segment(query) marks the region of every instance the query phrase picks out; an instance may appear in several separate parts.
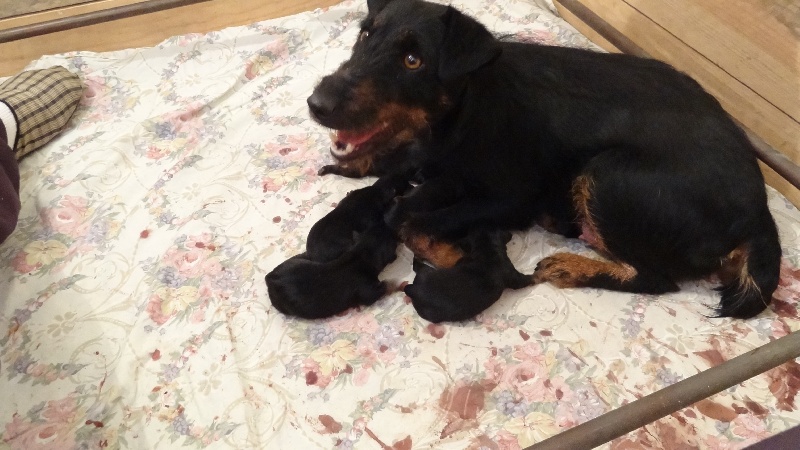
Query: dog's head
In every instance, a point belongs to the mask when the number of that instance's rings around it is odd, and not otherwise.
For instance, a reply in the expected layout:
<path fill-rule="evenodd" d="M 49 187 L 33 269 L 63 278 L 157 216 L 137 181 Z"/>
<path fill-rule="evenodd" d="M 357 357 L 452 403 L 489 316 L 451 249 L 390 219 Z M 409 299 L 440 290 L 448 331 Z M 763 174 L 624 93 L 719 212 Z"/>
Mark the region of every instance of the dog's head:
<path fill-rule="evenodd" d="M 361 23 L 361 31 L 353 48 L 352 56 L 333 73 L 323 78 L 308 100 L 311 117 L 323 126 L 333 129 L 331 152 L 339 161 L 347 161 L 378 151 L 397 147 L 418 137 L 426 131 L 453 106 L 466 76 L 492 61 L 500 52 L 499 44 L 484 26 L 451 7 L 415 0 L 368 0 L 368 15 Z"/>

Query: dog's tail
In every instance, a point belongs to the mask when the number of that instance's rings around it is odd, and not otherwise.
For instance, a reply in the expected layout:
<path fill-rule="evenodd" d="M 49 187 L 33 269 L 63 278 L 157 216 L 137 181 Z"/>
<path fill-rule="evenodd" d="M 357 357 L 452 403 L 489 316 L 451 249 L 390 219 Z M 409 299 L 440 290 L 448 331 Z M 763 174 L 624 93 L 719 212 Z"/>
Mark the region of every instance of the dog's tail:
<path fill-rule="evenodd" d="M 760 313 L 767 308 L 772 299 L 772 295 L 778 285 L 779 279 L 781 252 L 777 229 L 771 216 L 767 216 L 764 226 L 757 228 L 750 240 L 735 250 L 728 259 L 732 264 L 735 271 L 732 279 L 725 282 L 719 289 L 721 293 L 721 301 L 716 310 L 717 316 L 722 317 L 750 318 Z"/>

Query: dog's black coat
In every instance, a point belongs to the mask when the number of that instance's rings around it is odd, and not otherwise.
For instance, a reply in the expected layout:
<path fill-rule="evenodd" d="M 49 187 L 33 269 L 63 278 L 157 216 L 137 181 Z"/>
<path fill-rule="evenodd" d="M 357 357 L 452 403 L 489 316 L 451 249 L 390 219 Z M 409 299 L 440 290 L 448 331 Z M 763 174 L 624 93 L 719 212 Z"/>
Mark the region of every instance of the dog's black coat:
<path fill-rule="evenodd" d="M 404 195 L 397 196 L 384 216 L 386 223 L 398 231 L 402 225 L 410 220 L 423 220 L 427 213 L 452 204 L 461 199 L 464 194 L 464 185 L 463 180 L 444 176 L 429 176 L 419 172 L 414 177 L 420 183 Z"/>
<path fill-rule="evenodd" d="M 273 269 L 265 278 L 270 300 L 275 308 L 283 314 L 309 319 L 315 319 L 329 317 L 359 305 L 370 305 L 388 293 L 392 288 L 385 282 L 379 281 L 378 276 L 383 269 L 396 258 L 397 241 L 394 232 L 380 221 L 361 233 L 357 243 L 331 262 L 312 261 L 306 253 L 294 256 Z"/>
<path fill-rule="evenodd" d="M 518 272 L 507 255 L 506 244 L 512 236 L 507 232 L 490 232 L 483 230 L 476 230 L 458 242 L 464 247 L 466 255 L 451 268 L 436 269 L 416 259 L 414 260 L 415 280 L 404 288 L 404 292 L 411 298 L 413 306 L 422 318 L 435 323 L 446 321 L 462 321 L 472 318 L 496 302 L 505 289 L 520 289 L 533 283 L 531 276 Z"/>
<path fill-rule="evenodd" d="M 424 110 L 429 126 L 418 131 L 431 167 L 445 175 L 464 180 L 464 195 L 457 202 L 408 221 L 404 227 L 437 237 L 462 236 L 475 227 L 525 229 L 541 216 L 549 217 L 565 235 L 576 236 L 590 228 L 605 253 L 626 275 L 610 271 L 585 272 L 582 265 L 558 255 L 543 260 L 538 279 L 568 286 L 590 286 L 627 291 L 659 293 L 677 289 L 676 280 L 701 277 L 722 269 L 726 261 L 741 261 L 737 276 L 724 283 L 718 315 L 750 318 L 765 309 L 778 283 L 781 250 L 775 225 L 767 206 L 765 186 L 749 140 L 715 99 L 690 78 L 662 62 L 630 56 L 497 40 L 479 23 L 452 8 L 416 0 L 368 0 L 369 13 L 351 59 L 322 80 L 309 100 L 313 118 L 333 129 L 362 129 L 372 126 L 383 105 L 403 105 Z M 372 101 L 352 106 L 356 92 L 371 91 Z M 575 193 L 578 179 L 584 179 L 584 191 Z"/>

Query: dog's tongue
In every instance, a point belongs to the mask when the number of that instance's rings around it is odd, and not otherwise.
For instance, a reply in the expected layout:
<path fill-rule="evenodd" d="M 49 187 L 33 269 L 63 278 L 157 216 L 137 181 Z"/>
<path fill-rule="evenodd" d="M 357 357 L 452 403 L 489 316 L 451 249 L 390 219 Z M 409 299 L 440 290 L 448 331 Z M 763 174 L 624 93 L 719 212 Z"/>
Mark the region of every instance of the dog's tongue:
<path fill-rule="evenodd" d="M 336 140 L 344 144 L 351 144 L 355 146 L 359 145 L 367 141 L 377 133 L 381 129 L 379 127 L 365 131 L 361 131 L 359 132 L 347 130 L 337 130 Z"/>

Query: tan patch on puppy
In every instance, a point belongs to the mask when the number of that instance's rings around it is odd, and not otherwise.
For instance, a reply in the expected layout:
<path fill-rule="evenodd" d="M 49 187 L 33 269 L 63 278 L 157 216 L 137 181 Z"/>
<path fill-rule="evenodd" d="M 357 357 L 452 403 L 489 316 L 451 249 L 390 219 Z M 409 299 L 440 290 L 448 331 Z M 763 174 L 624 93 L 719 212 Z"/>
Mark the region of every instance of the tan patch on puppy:
<path fill-rule="evenodd" d="M 437 268 L 448 268 L 452 267 L 464 256 L 464 252 L 456 246 L 447 242 L 435 240 L 428 236 L 420 235 L 413 235 L 409 236 L 404 236 L 403 240 L 406 246 L 419 258 L 429 262 Z"/>

